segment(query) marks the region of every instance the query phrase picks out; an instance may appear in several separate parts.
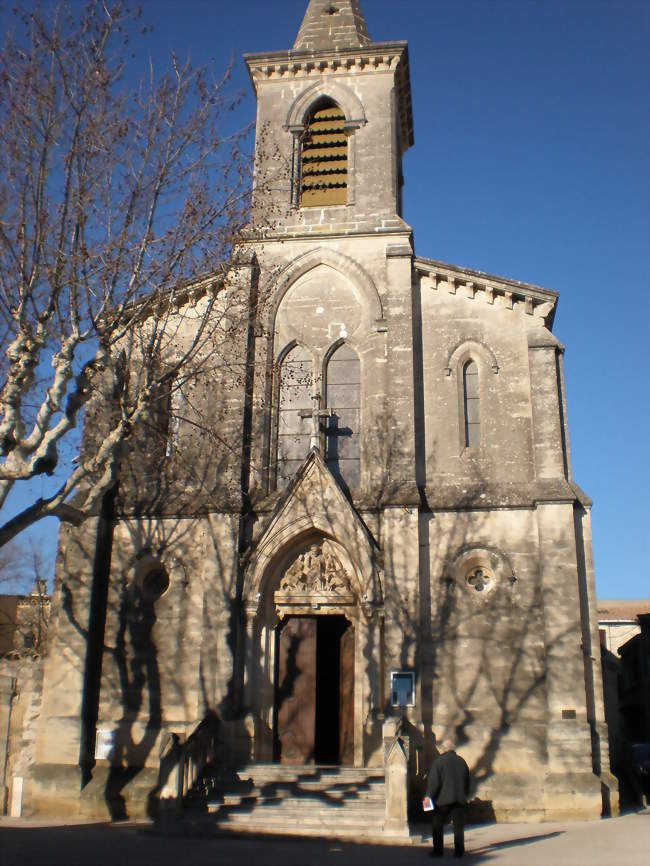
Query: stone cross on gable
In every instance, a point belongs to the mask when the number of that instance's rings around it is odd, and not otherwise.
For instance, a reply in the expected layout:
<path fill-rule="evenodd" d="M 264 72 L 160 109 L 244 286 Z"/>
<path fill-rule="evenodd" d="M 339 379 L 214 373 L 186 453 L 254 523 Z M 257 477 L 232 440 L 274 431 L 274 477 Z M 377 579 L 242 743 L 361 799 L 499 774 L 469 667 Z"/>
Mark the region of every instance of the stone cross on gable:
<path fill-rule="evenodd" d="M 312 417 L 312 425 L 310 441 L 310 449 L 316 448 L 323 457 L 323 447 L 321 433 L 323 429 L 323 421 L 331 416 L 331 409 L 321 409 L 321 393 L 315 393 L 312 397 L 312 410 L 300 410 L 300 418 Z"/>

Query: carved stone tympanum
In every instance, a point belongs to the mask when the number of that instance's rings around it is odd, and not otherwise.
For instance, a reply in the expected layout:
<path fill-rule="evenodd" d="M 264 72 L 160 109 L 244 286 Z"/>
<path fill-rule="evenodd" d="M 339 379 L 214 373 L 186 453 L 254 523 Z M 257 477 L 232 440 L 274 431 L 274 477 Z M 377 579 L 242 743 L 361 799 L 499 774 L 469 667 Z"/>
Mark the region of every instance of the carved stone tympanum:
<path fill-rule="evenodd" d="M 352 591 L 350 581 L 338 557 L 320 543 L 314 543 L 304 552 L 300 554 L 285 573 L 280 584 L 280 594 L 298 594 L 325 593 L 342 594 L 349 595 Z"/>

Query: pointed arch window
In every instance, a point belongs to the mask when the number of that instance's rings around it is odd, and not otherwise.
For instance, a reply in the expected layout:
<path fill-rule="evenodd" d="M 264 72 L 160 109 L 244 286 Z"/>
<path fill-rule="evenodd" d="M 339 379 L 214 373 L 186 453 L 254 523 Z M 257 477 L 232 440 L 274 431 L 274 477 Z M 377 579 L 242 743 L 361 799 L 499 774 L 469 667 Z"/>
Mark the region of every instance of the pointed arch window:
<path fill-rule="evenodd" d="M 301 143 L 300 166 L 300 182 L 299 203 L 301 207 L 311 207 L 347 204 L 348 170 L 348 141 L 345 129 L 345 114 L 333 100 L 327 99 L 318 102 L 308 116 Z"/>
<path fill-rule="evenodd" d="M 174 425 L 174 407 L 173 398 L 176 380 L 174 376 L 169 374 L 161 374 L 158 379 L 152 383 L 150 401 L 142 418 L 141 423 L 135 433 L 136 451 L 145 455 L 149 464 L 148 471 L 152 473 L 157 471 L 163 458 L 170 455 L 177 443 L 177 429 Z M 156 362 L 153 373 L 159 373 L 159 366 Z"/>
<path fill-rule="evenodd" d="M 166 422 L 166 457 L 170 456 L 179 449 L 179 445 L 182 407 L 183 407 L 184 399 L 180 383 L 177 378 L 169 377 L 167 388 L 168 394 L 165 408 L 167 413 Z"/>
<path fill-rule="evenodd" d="M 463 391 L 464 423 L 464 446 L 470 448 L 480 446 L 481 435 L 480 426 L 480 410 L 479 377 L 478 367 L 475 361 L 470 359 L 462 367 Z"/>
<path fill-rule="evenodd" d="M 277 489 L 283 489 L 309 453 L 312 419 L 313 360 L 309 350 L 297 344 L 285 356 L 280 367 L 277 417 L 278 421 L 277 438 Z"/>
<path fill-rule="evenodd" d="M 327 426 L 326 461 L 333 475 L 349 489 L 357 489 L 360 485 L 360 363 L 358 355 L 352 347 L 343 343 L 331 356 L 327 365 L 326 376 L 326 404 L 330 413 Z"/>

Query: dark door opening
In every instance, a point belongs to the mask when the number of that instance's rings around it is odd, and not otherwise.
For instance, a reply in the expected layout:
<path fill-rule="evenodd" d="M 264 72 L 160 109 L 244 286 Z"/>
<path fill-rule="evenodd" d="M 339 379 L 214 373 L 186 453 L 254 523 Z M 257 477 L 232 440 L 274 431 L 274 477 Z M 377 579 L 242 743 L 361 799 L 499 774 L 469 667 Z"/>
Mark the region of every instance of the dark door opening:
<path fill-rule="evenodd" d="M 354 630 L 344 616 L 321 616 L 317 617 L 289 617 L 280 626 L 277 637 L 275 710 L 274 715 L 274 760 L 289 764 L 352 764 L 354 756 L 353 729 L 354 701 Z"/>

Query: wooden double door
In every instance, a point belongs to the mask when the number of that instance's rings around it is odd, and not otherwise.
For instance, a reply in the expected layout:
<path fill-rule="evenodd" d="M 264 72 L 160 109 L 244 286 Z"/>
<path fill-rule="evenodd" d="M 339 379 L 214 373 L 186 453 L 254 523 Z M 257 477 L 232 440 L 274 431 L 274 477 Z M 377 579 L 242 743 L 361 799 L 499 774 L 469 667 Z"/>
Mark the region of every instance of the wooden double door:
<path fill-rule="evenodd" d="M 288 764 L 354 764 L 354 628 L 344 616 L 298 616 L 285 618 L 277 630 L 274 724 L 274 760 Z"/>

